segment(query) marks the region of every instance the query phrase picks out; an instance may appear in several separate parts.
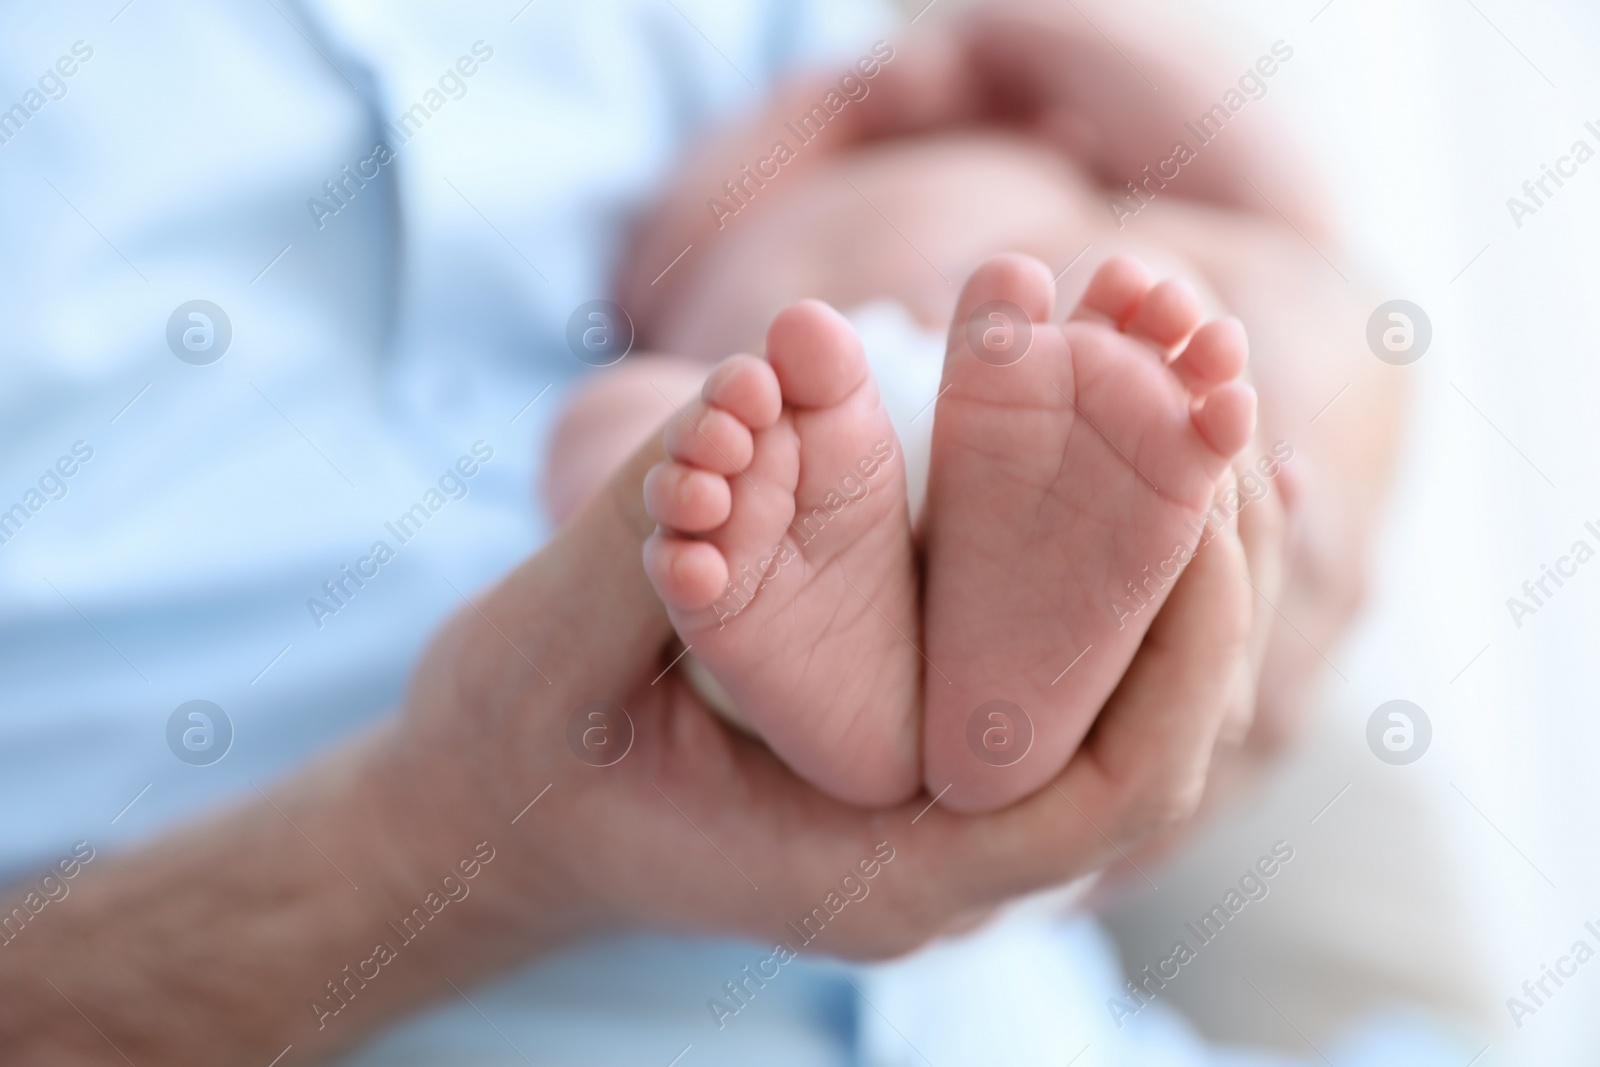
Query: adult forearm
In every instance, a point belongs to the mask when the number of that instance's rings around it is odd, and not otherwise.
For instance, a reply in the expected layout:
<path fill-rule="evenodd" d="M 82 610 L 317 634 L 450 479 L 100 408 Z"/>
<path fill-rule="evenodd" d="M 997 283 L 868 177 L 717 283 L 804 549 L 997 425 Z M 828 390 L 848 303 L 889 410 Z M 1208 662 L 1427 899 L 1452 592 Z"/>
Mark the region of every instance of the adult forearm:
<path fill-rule="evenodd" d="M 6 1064 L 267 1064 L 291 1045 L 282 1065 L 321 1062 L 407 1010 L 455 992 L 589 929 L 572 916 L 560 858 L 546 854 L 513 819 L 551 778 L 544 765 L 563 756 L 580 771 L 593 772 L 560 750 L 519 740 L 538 722 L 562 723 L 564 713 L 598 688 L 652 667 L 669 630 L 639 568 L 639 548 L 651 528 L 638 501 L 638 481 L 656 453 L 644 449 L 605 493 L 543 551 L 462 612 L 437 637 L 418 670 L 404 713 L 285 780 L 248 793 L 240 805 L 119 857 L 100 856 L 77 873 L 67 892 L 0 947 L 0 1057 Z M 8 907 L 29 889 L 0 892 Z"/>
<path fill-rule="evenodd" d="M 383 806 L 396 803 L 376 769 L 390 740 L 381 730 L 227 812 L 121 857 L 100 859 L 80 873 L 69 894 L 34 919 L 0 950 L 0 1043 L 10 1064 L 269 1062 L 292 1043 L 298 1062 L 315 1059 L 361 1035 L 373 1022 L 433 993 L 423 987 L 438 980 L 426 965 L 444 945 L 461 954 L 459 936 L 429 929 L 411 947 L 389 925 L 423 900 L 427 878 L 437 881 L 462 857 L 472 857 L 477 841 L 446 842 L 437 827 L 422 828 L 407 842 L 394 841 Z M 346 978 L 384 940 L 396 947 L 398 958 L 370 980 Z M 437 917 L 440 926 L 462 926 L 447 910 Z M 492 861 L 472 881 L 493 879 Z"/>

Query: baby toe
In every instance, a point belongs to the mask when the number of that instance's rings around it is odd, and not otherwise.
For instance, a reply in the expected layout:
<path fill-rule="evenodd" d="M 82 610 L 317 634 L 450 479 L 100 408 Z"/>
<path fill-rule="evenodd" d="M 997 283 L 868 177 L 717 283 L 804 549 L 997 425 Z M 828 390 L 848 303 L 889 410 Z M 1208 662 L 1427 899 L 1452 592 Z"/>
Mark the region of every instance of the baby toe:
<path fill-rule="evenodd" d="M 754 439 L 750 428 L 730 411 L 700 403 L 691 407 L 669 422 L 664 434 L 664 446 L 669 456 L 680 462 L 724 475 L 732 475 L 744 470 L 753 459 Z"/>
<path fill-rule="evenodd" d="M 1150 291 L 1152 284 L 1152 274 L 1142 261 L 1126 256 L 1114 256 L 1103 263 L 1097 270 L 1079 303 L 1070 317 L 1075 320 L 1105 321 L 1120 328 L 1133 317 L 1146 293 Z"/>
<path fill-rule="evenodd" d="M 1242 382 L 1235 381 L 1221 385 L 1207 395 L 1193 411 L 1192 420 L 1201 437 L 1222 457 L 1230 458 L 1238 454 L 1252 438 L 1255 428 L 1257 398 L 1254 389 Z"/>
<path fill-rule="evenodd" d="M 955 321 L 963 332 L 970 319 L 984 305 L 998 300 L 1016 304 L 1032 322 L 1048 322 L 1052 315 L 1054 293 L 1050 272 L 1043 262 L 1030 256 L 1007 254 L 993 257 L 980 265 L 968 279 L 959 298 Z"/>
<path fill-rule="evenodd" d="M 732 499 L 727 479 L 718 474 L 670 461 L 664 461 L 653 466 L 645 476 L 643 487 L 646 510 L 652 520 L 665 527 L 680 531 L 699 533 L 715 529 L 727 521 L 731 511 Z"/>
<path fill-rule="evenodd" d="M 1172 278 L 1163 281 L 1144 293 L 1124 331 L 1145 340 L 1164 351 L 1169 351 L 1186 341 L 1202 320 L 1203 309 L 1199 296 L 1189 283 L 1181 279 Z"/>
<path fill-rule="evenodd" d="M 783 400 L 778 380 L 771 366 L 765 361 L 749 355 L 735 355 L 721 362 L 707 378 L 702 390 L 702 399 L 708 404 L 730 413 L 752 430 L 766 429 L 775 423 L 781 411 Z"/>
<path fill-rule="evenodd" d="M 1235 379 L 1242 373 L 1248 358 L 1248 339 L 1243 324 L 1237 318 L 1227 317 L 1210 321 L 1199 328 L 1173 363 L 1173 369 L 1192 392 L 1203 393 L 1222 383 Z"/>
<path fill-rule="evenodd" d="M 767 336 L 767 358 L 780 384 L 785 403 L 808 408 L 822 408 L 836 406 L 857 389 L 869 375 L 864 349 L 854 329 L 840 313 L 820 300 L 804 300 L 781 311 L 774 319 Z"/>
<path fill-rule="evenodd" d="M 643 562 L 646 573 L 657 593 L 667 605 L 680 610 L 699 610 L 710 606 L 725 590 L 728 580 L 728 568 L 722 553 L 708 542 L 684 539 L 658 530 L 646 540 L 643 550 Z"/>

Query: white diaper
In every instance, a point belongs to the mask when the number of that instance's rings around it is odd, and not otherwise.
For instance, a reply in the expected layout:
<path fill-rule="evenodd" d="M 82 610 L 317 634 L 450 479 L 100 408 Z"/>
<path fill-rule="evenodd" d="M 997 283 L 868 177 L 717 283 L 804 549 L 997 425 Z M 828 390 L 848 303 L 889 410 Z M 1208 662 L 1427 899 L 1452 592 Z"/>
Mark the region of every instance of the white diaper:
<path fill-rule="evenodd" d="M 906 473 L 910 512 L 914 522 L 919 516 L 926 493 L 935 401 L 939 390 L 946 337 L 921 326 L 903 305 L 891 300 L 877 300 L 849 311 L 847 316 L 862 338 L 866 354 L 901 446 Z"/>

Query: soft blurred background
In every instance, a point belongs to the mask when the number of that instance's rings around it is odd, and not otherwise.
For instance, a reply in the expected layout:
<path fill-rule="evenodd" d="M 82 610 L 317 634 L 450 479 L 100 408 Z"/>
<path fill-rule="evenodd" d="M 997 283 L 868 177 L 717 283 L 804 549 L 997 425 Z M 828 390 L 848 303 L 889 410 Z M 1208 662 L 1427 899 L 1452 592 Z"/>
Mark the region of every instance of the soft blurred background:
<path fill-rule="evenodd" d="M 1600 547 L 1583 525 L 1600 515 L 1600 482 L 1595 478 L 1597 362 L 1595 234 L 1600 234 L 1600 172 L 1593 160 L 1518 228 L 1505 202 L 1581 139 L 1600 150 L 1596 63 L 1600 24 L 1592 5 L 1453 0 L 1401 4 L 1317 0 L 1305 3 L 1204 3 L 1219 45 L 1241 70 L 1264 42 L 1283 37 L 1296 47 L 1295 70 L 1272 89 L 1328 176 L 1355 247 L 1328 257 L 1378 278 L 1385 297 L 1416 302 L 1432 320 L 1432 348 L 1402 373 L 1418 384 L 1414 430 L 1364 617 L 1350 642 L 1330 656 L 1347 680 L 1325 676 L 1322 720 L 1261 808 L 1195 843 L 1174 873 L 1197 906 L 1227 884 L 1266 836 L 1304 842 L 1307 867 L 1260 926 L 1244 927 L 1210 981 L 1177 991 L 1201 1025 L 1214 1034 L 1274 1033 L 1285 1049 L 1305 1044 L 1240 978 L 1251 977 L 1295 1020 L 1404 994 L 1483 1013 L 1492 1046 L 1479 1063 L 1591 1063 L 1600 1044 L 1600 981 L 1585 968 L 1518 1029 L 1504 1003 L 1566 953 L 1600 912 L 1600 851 L 1593 842 L 1600 804 L 1597 642 L 1600 583 L 1585 567 L 1519 629 L 1506 602 L 1580 539 Z M 1364 742 L 1368 715 L 1391 698 L 1415 701 L 1432 721 L 1432 747 L 1408 767 L 1373 759 Z M 1137 920 L 1151 918 L 1148 901 L 1116 923 L 1137 960 L 1152 959 Z M 1347 394 L 1320 417 L 1361 423 L 1362 410 Z"/>

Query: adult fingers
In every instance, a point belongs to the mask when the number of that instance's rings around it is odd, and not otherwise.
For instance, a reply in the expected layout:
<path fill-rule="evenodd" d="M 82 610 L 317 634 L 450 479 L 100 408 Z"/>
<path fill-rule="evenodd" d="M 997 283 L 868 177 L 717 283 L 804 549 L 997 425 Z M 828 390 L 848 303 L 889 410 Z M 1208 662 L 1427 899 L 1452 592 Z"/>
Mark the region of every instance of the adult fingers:
<path fill-rule="evenodd" d="M 1242 505 L 1237 518 L 1238 533 L 1246 564 L 1252 612 L 1251 630 L 1245 656 L 1239 660 L 1236 697 L 1223 723 L 1220 742 L 1229 746 L 1239 743 L 1248 734 L 1255 717 L 1257 684 L 1272 634 L 1279 617 L 1279 606 L 1283 587 L 1286 516 L 1284 500 L 1273 481 L 1257 466 L 1244 465 L 1236 470 L 1236 484 Z"/>
<path fill-rule="evenodd" d="M 1059 790 L 1102 835 L 1121 844 L 1140 840 L 1161 827 L 1188 817 L 1199 804 L 1215 742 L 1236 696 L 1239 667 L 1248 657 L 1252 618 L 1248 565 L 1236 524 L 1230 521 L 1202 545 L 1150 630 L 1133 664 L 1059 782 Z"/>
<path fill-rule="evenodd" d="M 1088 874 L 1151 832 L 1193 812 L 1203 791 L 1207 767 L 1250 641 L 1250 593 L 1244 549 L 1231 521 L 1191 561 L 1082 747 L 1056 781 L 1016 805 L 991 815 L 961 818 L 934 807 L 921 818 L 914 863 L 928 862 L 927 876 L 939 878 L 959 900 L 977 906 Z"/>

